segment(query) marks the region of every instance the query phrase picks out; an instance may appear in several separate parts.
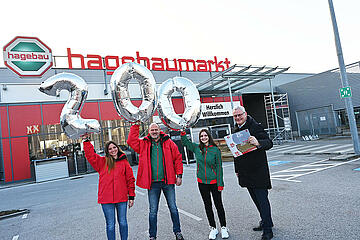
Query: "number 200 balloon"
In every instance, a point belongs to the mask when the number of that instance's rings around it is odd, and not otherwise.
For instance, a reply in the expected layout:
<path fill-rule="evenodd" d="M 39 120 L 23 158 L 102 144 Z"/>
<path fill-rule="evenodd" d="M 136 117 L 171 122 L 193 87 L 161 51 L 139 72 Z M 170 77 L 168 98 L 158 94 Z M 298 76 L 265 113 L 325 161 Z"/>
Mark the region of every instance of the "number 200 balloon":
<path fill-rule="evenodd" d="M 46 80 L 40 85 L 39 90 L 47 95 L 56 96 L 60 93 L 61 90 L 67 90 L 70 92 L 69 97 L 67 101 L 64 106 L 60 115 L 60 124 L 62 128 L 65 133 L 69 138 L 74 139 L 78 138 L 88 133 L 96 132 L 100 132 L 100 125 L 98 121 L 94 119 L 83 119 L 79 116 L 88 93 L 88 88 L 86 82 L 80 77 L 74 74 L 68 73 L 61 73 L 51 77 Z"/>
<path fill-rule="evenodd" d="M 137 63 L 127 63 L 120 66 L 113 74 L 110 83 L 113 102 L 118 115 L 129 122 L 143 121 L 147 121 L 154 113 L 158 104 L 157 99 L 159 96 L 159 114 L 162 121 L 166 126 L 172 129 L 178 130 L 193 126 L 200 117 L 201 110 L 200 105 L 201 105 L 199 93 L 195 86 L 188 78 L 178 77 L 171 78 L 161 84 L 159 88 L 157 97 L 155 80 L 149 69 Z M 58 95 L 60 91 L 64 89 L 70 92 L 69 98 L 63 108 L 60 117 L 60 125 L 67 136 L 72 139 L 76 139 L 88 133 L 100 132 L 100 125 L 98 121 L 94 119 L 81 119 L 80 113 L 87 96 L 87 84 L 82 78 L 74 74 L 68 73 L 60 73 L 49 78 L 40 85 L 39 90 L 48 95 L 54 96 Z M 128 90 L 128 85 L 131 79 L 137 80 L 141 88 L 142 98 L 142 104 L 137 108 L 131 102 Z M 185 112 L 181 118 L 175 112 L 171 100 L 171 96 L 175 91 L 180 92 L 184 98 L 185 108 Z"/>

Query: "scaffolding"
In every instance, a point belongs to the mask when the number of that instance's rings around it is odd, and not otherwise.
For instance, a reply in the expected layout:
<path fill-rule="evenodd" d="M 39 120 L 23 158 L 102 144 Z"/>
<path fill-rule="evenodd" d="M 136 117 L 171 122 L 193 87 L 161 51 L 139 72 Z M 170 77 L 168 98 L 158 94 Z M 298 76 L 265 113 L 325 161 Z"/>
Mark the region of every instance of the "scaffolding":
<path fill-rule="evenodd" d="M 267 121 L 268 128 L 266 130 L 269 136 L 273 141 L 274 143 L 279 144 L 283 142 L 287 142 L 294 141 L 292 131 L 290 118 L 290 114 L 288 101 L 288 97 L 287 93 L 283 94 L 270 94 L 264 96 L 265 109 Z"/>

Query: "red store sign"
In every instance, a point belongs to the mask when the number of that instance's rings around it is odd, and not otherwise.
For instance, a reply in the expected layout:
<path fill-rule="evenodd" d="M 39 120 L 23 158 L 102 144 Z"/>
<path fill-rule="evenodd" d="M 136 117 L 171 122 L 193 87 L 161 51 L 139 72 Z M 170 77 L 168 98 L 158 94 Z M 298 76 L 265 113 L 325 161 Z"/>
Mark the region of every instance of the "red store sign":
<path fill-rule="evenodd" d="M 115 70 L 122 64 L 130 62 L 135 62 L 139 64 L 142 64 L 151 70 L 160 71 L 185 71 L 214 72 L 224 71 L 230 67 L 230 61 L 226 58 L 220 62 L 216 56 L 211 60 L 199 60 L 175 58 L 173 59 L 154 57 L 146 57 L 140 55 L 139 51 L 136 52 L 136 57 L 128 56 L 118 57 L 120 56 L 105 56 L 104 58 L 99 55 L 89 54 L 85 56 L 81 54 L 72 53 L 70 48 L 67 48 L 67 53 L 68 65 L 69 69 L 73 69 L 73 60 L 80 62 L 81 69 L 104 69 L 109 70 L 108 75 L 112 75 L 113 71 Z"/>

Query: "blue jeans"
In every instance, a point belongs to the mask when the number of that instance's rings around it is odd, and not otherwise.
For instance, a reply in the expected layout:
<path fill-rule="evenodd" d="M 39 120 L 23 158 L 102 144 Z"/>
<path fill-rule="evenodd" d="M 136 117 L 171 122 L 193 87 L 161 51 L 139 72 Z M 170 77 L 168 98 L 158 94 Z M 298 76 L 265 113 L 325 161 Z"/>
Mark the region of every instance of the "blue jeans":
<path fill-rule="evenodd" d="M 117 212 L 117 217 L 119 224 L 119 228 L 121 240 L 127 240 L 128 238 L 128 233 L 127 212 L 127 202 L 118 202 L 120 203 L 101 204 L 102 206 L 102 210 L 103 210 L 106 221 L 106 227 L 107 239 L 110 240 L 115 240 L 115 207 Z"/>
<path fill-rule="evenodd" d="M 176 204 L 175 187 L 173 183 L 169 185 L 164 183 L 164 181 L 159 182 L 153 182 L 149 191 L 148 189 L 149 211 L 150 209 L 149 216 L 149 233 L 150 237 L 156 237 L 157 233 L 157 219 L 158 207 L 160 198 L 161 190 L 162 190 L 165 196 L 167 203 L 170 212 L 173 225 L 173 233 L 181 232 L 180 226 L 180 222 L 178 210 Z"/>

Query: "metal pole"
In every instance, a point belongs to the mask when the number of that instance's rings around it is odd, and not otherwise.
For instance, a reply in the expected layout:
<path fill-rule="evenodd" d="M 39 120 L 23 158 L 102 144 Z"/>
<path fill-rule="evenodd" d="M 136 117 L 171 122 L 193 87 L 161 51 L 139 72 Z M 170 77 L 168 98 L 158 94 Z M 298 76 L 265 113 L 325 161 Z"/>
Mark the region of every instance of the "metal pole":
<path fill-rule="evenodd" d="M 346 72 L 343 56 L 341 44 L 337 25 L 334 9 L 332 0 L 328 0 L 329 6 L 332 22 L 335 40 L 336 49 L 337 53 L 341 79 L 343 87 L 348 87 L 349 85 Z M 350 128 L 352 139 L 353 140 L 354 152 L 358 155 L 360 155 L 359 139 L 356 122 L 354 112 L 352 101 L 351 97 L 346 97 L 345 100 L 346 112 L 347 112 Z"/>
<path fill-rule="evenodd" d="M 269 78 L 270 87 L 271 91 L 271 95 L 273 104 L 274 114 L 275 118 L 276 130 L 276 135 L 274 136 L 279 136 L 280 133 L 278 119 L 276 109 L 275 101 L 274 96 L 273 89 L 271 81 L 271 78 Z M 279 140 L 277 141 L 280 145 L 281 142 L 281 139 L 277 139 Z"/>
<path fill-rule="evenodd" d="M 187 148 L 184 146 L 183 148 L 185 156 L 186 163 L 187 167 L 189 165 L 189 161 L 187 153 Z"/>
<path fill-rule="evenodd" d="M 233 111 L 234 107 L 232 95 L 231 86 L 229 78 L 227 78 L 229 92 L 231 104 L 231 108 Z M 236 123 L 234 118 L 233 117 L 233 123 L 235 127 L 236 125 Z"/>

